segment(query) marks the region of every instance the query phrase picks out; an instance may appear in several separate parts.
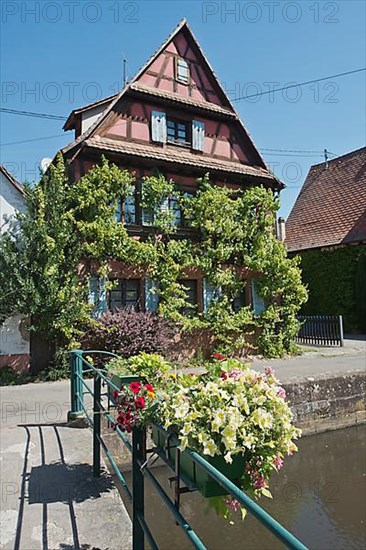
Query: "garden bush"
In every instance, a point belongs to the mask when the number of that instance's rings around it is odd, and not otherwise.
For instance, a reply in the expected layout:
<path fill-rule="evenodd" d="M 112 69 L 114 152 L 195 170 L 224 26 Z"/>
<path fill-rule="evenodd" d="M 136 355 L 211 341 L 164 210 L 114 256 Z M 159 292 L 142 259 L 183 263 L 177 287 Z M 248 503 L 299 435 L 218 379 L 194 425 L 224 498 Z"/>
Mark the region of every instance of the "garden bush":
<path fill-rule="evenodd" d="M 167 350 L 171 345 L 171 341 L 178 329 L 177 325 L 171 321 L 148 312 L 138 312 L 126 309 L 122 309 L 115 312 L 107 312 L 97 319 L 92 320 L 89 325 L 82 340 L 82 345 L 83 349 L 94 349 L 112 352 L 126 358 L 132 356 L 139 354 L 140 352 L 165 354 Z"/>

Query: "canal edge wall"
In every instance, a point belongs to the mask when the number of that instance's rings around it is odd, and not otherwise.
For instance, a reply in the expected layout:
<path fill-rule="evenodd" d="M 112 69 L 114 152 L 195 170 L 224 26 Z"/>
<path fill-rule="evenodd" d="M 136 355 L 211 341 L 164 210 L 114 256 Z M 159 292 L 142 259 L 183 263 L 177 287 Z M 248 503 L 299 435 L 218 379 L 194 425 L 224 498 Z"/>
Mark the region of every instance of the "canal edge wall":
<path fill-rule="evenodd" d="M 366 423 L 366 370 L 339 375 L 334 374 L 290 381 L 283 384 L 294 416 L 294 424 L 302 430 L 303 435 L 309 435 Z"/>

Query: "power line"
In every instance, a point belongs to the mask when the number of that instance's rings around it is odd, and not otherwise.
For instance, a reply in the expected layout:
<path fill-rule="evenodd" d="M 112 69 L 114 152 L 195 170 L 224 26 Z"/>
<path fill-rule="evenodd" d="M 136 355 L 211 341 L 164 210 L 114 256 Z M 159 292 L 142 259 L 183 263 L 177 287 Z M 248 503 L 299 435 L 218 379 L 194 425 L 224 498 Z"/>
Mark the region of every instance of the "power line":
<path fill-rule="evenodd" d="M 43 113 L 39 113 L 27 111 L 16 110 L 14 109 L 0 108 L 0 111 L 8 114 L 12 114 L 26 116 L 45 119 L 58 120 L 66 120 L 67 117 L 64 117 L 59 115 L 55 115 Z"/>
<path fill-rule="evenodd" d="M 31 142 L 35 142 L 43 140 L 52 139 L 56 138 L 65 137 L 65 134 L 59 135 L 48 136 L 37 138 L 36 138 L 25 140 L 18 141 L 5 143 L 1 143 L 0 146 L 1 147 L 13 145 L 22 144 Z"/>
<path fill-rule="evenodd" d="M 231 102 L 232 101 L 238 101 L 242 99 L 246 99 L 277 92 L 318 82 L 324 81 L 333 78 L 338 78 L 349 75 L 361 72 L 366 71 L 366 67 L 358 69 L 335 74 L 324 77 L 303 82 L 290 85 L 284 87 L 271 90 L 268 90 L 249 95 L 238 97 L 240 98 L 232 98 Z M 35 112 L 18 110 L 14 109 L 0 108 L 0 111 L 5 113 L 39 118 L 55 120 L 66 120 L 67 117 L 45 113 L 37 113 Z"/>
<path fill-rule="evenodd" d="M 285 90 L 302 86 L 323 81 L 328 80 L 332 78 L 338 78 L 344 76 L 361 72 L 366 70 L 366 67 L 362 68 L 337 74 L 324 77 L 304 82 L 294 84 L 290 85 L 284 87 L 271 90 L 268 90 L 249 95 L 243 96 L 236 98 L 231 99 L 232 102 L 256 97 Z"/>

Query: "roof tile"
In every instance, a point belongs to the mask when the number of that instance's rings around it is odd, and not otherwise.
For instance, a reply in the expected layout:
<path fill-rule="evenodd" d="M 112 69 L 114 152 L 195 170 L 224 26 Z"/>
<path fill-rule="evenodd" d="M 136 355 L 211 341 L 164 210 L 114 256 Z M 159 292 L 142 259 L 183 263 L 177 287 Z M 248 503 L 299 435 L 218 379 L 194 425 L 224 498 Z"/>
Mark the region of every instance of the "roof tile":
<path fill-rule="evenodd" d="M 85 145 L 89 147 L 144 157 L 186 165 L 232 173 L 242 174 L 250 176 L 259 177 L 281 184 L 270 171 L 259 167 L 245 165 L 238 162 L 232 162 L 195 154 L 182 149 L 173 150 L 173 148 L 165 149 L 158 147 L 123 141 L 119 141 L 97 136 L 86 140 Z"/>
<path fill-rule="evenodd" d="M 295 251 L 328 246 L 361 242 L 366 240 L 366 146 L 350 153 L 329 161 L 327 168 L 325 163 L 312 166 L 286 223 L 286 242 L 290 251 Z"/>

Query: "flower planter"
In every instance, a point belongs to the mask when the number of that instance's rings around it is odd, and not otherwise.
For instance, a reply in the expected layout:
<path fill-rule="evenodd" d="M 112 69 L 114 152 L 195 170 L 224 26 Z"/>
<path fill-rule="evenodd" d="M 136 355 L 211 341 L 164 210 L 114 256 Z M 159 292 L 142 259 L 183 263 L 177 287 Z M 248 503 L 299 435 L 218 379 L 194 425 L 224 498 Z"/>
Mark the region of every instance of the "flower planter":
<path fill-rule="evenodd" d="M 109 376 L 109 377 L 112 383 L 119 388 L 123 385 L 128 385 L 132 382 L 138 382 L 142 380 L 143 379 L 141 376 L 137 375 L 119 375 L 113 374 Z M 109 385 L 108 387 L 108 394 L 110 397 L 113 395 L 114 391 Z"/>
<path fill-rule="evenodd" d="M 228 492 L 219 484 L 211 478 L 209 474 L 186 453 L 183 451 L 180 458 L 180 468 L 181 472 L 199 491 L 205 497 L 223 496 Z M 207 455 L 203 455 L 204 459 L 218 470 L 231 481 L 238 485 L 243 473 L 245 465 L 245 457 L 242 455 L 233 456 L 233 461 L 230 465 L 226 462 L 223 456 L 216 456 L 212 457 Z M 152 438 L 155 445 L 166 452 L 165 446 L 167 437 L 153 425 L 152 432 Z M 168 448 L 168 460 L 173 467 L 174 465 L 176 448 Z"/>

